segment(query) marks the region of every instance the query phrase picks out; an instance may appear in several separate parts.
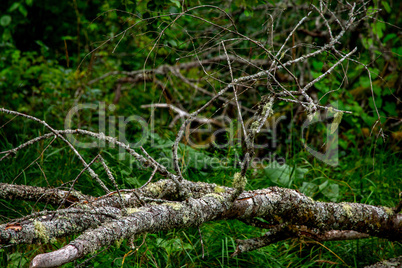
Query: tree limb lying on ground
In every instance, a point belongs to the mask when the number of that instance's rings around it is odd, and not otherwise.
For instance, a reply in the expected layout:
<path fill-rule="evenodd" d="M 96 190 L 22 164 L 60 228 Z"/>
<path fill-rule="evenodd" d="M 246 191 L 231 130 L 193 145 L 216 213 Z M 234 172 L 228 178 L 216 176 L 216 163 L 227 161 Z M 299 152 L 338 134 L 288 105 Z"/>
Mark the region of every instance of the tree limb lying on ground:
<path fill-rule="evenodd" d="M 296 190 L 275 187 L 245 192 L 248 170 L 255 154 L 254 141 L 267 119 L 274 113 L 273 105 L 280 100 L 299 104 L 312 120 L 318 110 L 328 110 L 336 113 L 335 118 L 349 112 L 323 105 L 308 93 L 311 87 L 347 61 L 361 65 L 353 56 L 357 48 L 344 53 L 336 49 L 345 33 L 367 17 L 365 4 L 339 4 L 338 9 L 346 14 L 342 19 L 329 10 L 325 3 L 321 2 L 320 8 L 314 6 L 290 31 L 278 51 L 269 50 L 261 42 L 238 32 L 229 15 L 219 8 L 211 6 L 196 7 L 170 16 L 176 16 L 169 26 L 184 16 L 190 16 L 237 38 L 220 40 L 217 44 L 223 51 L 222 55 L 208 59 L 199 59 L 200 50 L 194 52 L 196 60 L 175 65 L 164 65 L 154 69 L 129 72 L 112 72 L 90 81 L 88 84 L 96 83 L 109 76 L 119 74 L 127 76 L 116 83 L 138 83 L 150 81 L 166 87 L 157 81 L 154 75 L 171 75 L 191 88 L 211 97 L 204 105 L 191 113 L 170 103 L 143 106 L 154 108 L 170 108 L 185 119 L 178 132 L 172 148 L 173 156 L 173 171 L 154 160 L 143 147 L 137 151 L 114 137 L 81 129 L 56 130 L 44 121 L 31 116 L 0 107 L 0 112 L 34 120 L 47 128 L 50 132 L 12 149 L 3 151 L 0 161 L 15 155 L 24 148 L 45 139 L 59 139 L 66 143 L 83 164 L 84 169 L 73 181 L 69 190 L 0 183 L 0 198 L 10 200 L 29 200 L 58 206 L 57 210 L 36 212 L 0 226 L 0 244 L 4 246 L 23 244 L 44 243 L 73 234 L 81 234 L 66 246 L 53 252 L 38 255 L 32 260 L 31 267 L 49 267 L 58 266 L 80 258 L 123 239 L 132 239 L 135 235 L 181 228 L 197 227 L 206 222 L 221 220 L 240 220 L 248 224 L 270 230 L 264 236 L 245 240 L 237 240 L 237 248 L 233 255 L 257 249 L 282 240 L 303 236 L 322 241 L 366 238 L 372 236 L 393 240 L 402 240 L 402 214 L 391 208 L 354 203 L 332 203 L 315 201 Z M 203 123 L 212 121 L 199 116 L 215 101 L 223 101 L 236 107 L 244 136 L 245 151 L 239 172 L 234 175 L 231 187 L 201 182 L 193 182 L 183 174 L 179 163 L 178 148 L 188 126 L 194 121 Z M 100 153 L 88 163 L 64 135 L 83 135 L 119 146 L 130 154 L 144 167 L 154 171 L 146 185 L 137 189 L 120 189 Z M 327 43 L 306 54 L 282 62 L 283 56 L 292 50 L 285 47 L 295 31 L 314 13 L 326 31 L 320 32 L 320 36 L 326 36 Z M 337 61 L 319 76 L 307 83 L 302 82 L 289 68 L 318 55 L 332 52 Z M 242 108 L 239 103 L 240 89 L 248 90 L 257 82 L 265 82 L 268 92 L 255 107 Z M 183 75 L 180 71 L 201 67 L 207 77 L 220 82 L 222 86 L 217 93 L 200 86 Z M 82 173 L 87 171 L 107 194 L 98 197 L 82 194 L 73 188 Z M 240 41 L 250 42 L 265 55 L 268 60 L 249 60 L 230 50 L 230 43 Z M 218 25 L 192 13 L 196 9 L 206 7 L 216 10 L 227 15 L 232 23 L 229 27 Z M 95 161 L 100 161 L 115 189 L 110 191 L 91 167 Z M 214 77 L 203 66 L 217 63 L 224 64 L 226 71 L 221 79 Z M 293 83 L 293 90 L 282 85 L 275 74 L 280 71 Z M 241 113 L 242 109 L 255 114 L 250 127 L 246 127 Z M 234 66 L 239 63 L 254 69 L 253 73 L 239 75 Z M 166 178 L 155 182 L 150 182 L 156 173 Z M 337 34 L 327 19 L 328 15 L 337 27 Z M 166 28 L 159 33 L 154 49 Z M 335 129 L 340 122 L 334 122 Z"/>
<path fill-rule="evenodd" d="M 56 211 L 47 211 L 21 219 L 16 219 L 11 223 L 0 227 L 0 241 L 3 245 L 41 242 L 45 243 L 56 238 L 79 233 L 83 233 L 66 246 L 54 252 L 37 255 L 32 262 L 32 267 L 48 267 L 61 265 L 84 256 L 120 240 L 129 238 L 142 233 L 152 233 L 178 228 L 198 227 L 207 221 L 235 219 L 246 221 L 257 217 L 265 219 L 274 231 L 270 231 L 263 237 L 238 242 L 237 254 L 259 248 L 281 240 L 304 235 L 308 235 L 319 240 L 337 240 L 363 238 L 369 235 L 394 240 L 402 240 L 402 214 L 395 214 L 390 208 L 352 203 L 328 203 L 315 201 L 295 190 L 276 187 L 244 192 L 232 203 L 231 199 L 235 189 L 206 183 L 183 181 L 183 187 L 190 189 L 191 197 L 183 201 L 175 201 L 174 195 L 178 192 L 176 186 L 171 180 L 162 180 L 142 188 L 122 192 L 124 207 L 129 207 L 125 213 L 122 209 L 116 192 L 100 198 L 83 198 L 70 207 Z M 43 192 L 43 194 L 50 192 L 60 196 L 60 202 L 64 200 L 63 194 L 58 191 L 32 187 L 10 185 L 2 183 L 0 190 L 0 198 L 11 196 L 28 196 L 32 193 Z"/>

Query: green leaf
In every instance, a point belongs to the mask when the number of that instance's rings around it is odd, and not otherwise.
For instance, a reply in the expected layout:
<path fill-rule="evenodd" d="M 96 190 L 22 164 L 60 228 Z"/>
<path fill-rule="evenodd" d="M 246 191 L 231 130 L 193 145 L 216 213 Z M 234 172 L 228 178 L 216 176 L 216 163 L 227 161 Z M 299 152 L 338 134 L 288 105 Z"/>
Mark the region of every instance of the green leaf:
<path fill-rule="evenodd" d="M 389 2 L 383 1 L 381 1 L 381 3 L 386 11 L 387 13 L 391 13 L 391 8 L 388 3 Z"/>
<path fill-rule="evenodd" d="M 386 102 L 384 106 L 383 105 L 383 110 L 387 112 L 389 116 L 397 116 L 397 112 L 396 103 L 394 102 Z"/>
<path fill-rule="evenodd" d="M 3 15 L 0 19 L 0 25 L 4 27 L 8 26 L 11 22 L 12 19 L 11 16 L 7 15 Z"/>
<path fill-rule="evenodd" d="M 390 33 L 392 34 L 387 34 L 383 40 L 384 44 L 385 43 L 390 40 L 394 39 L 394 38 L 398 36 L 394 33 Z"/>
<path fill-rule="evenodd" d="M 391 50 L 392 52 L 399 56 L 400 55 L 402 55 L 402 47 L 393 47 Z"/>
<path fill-rule="evenodd" d="M 19 5 L 18 9 L 23 16 L 26 17 L 27 17 L 28 12 L 24 6 L 23 5 Z"/>
<path fill-rule="evenodd" d="M 320 92 L 324 93 L 328 92 L 328 86 L 324 83 L 326 82 L 322 80 L 314 84 L 314 87 L 320 91 Z"/>
<path fill-rule="evenodd" d="M 75 40 L 78 38 L 75 36 L 64 36 L 60 39 L 63 40 Z"/>
<path fill-rule="evenodd" d="M 39 45 L 39 46 L 47 51 L 49 50 L 49 47 L 45 45 L 42 41 L 38 40 L 34 42 Z"/>
<path fill-rule="evenodd" d="M 20 3 L 18 2 L 13 3 L 12 6 L 7 10 L 10 12 L 14 11 L 16 9 L 20 6 Z"/>
<path fill-rule="evenodd" d="M 88 27 L 89 30 L 93 31 L 98 29 L 98 25 L 95 23 L 91 23 Z"/>
<path fill-rule="evenodd" d="M 308 171 L 307 169 L 298 167 L 293 167 L 286 164 L 280 165 L 276 162 L 273 162 L 272 167 L 265 168 L 265 172 L 272 182 L 285 187 L 289 187 L 294 179 L 302 179 L 304 176 Z"/>
<path fill-rule="evenodd" d="M 383 36 L 383 30 L 385 30 L 385 24 L 381 22 L 376 22 L 372 24 L 372 29 L 374 34 L 375 34 L 381 39 Z"/>
<path fill-rule="evenodd" d="M 380 93 L 382 92 L 381 87 L 377 85 L 373 85 L 373 90 L 375 94 L 375 95 L 379 96 L 383 95 Z"/>
<path fill-rule="evenodd" d="M 361 117 L 366 124 L 366 125 L 371 127 L 375 122 L 376 120 L 376 118 L 368 115 L 364 113 L 364 114 L 361 115 Z M 372 98 L 370 98 L 370 102 L 371 102 L 370 104 L 372 105 Z"/>
<path fill-rule="evenodd" d="M 178 44 L 177 43 L 175 40 L 169 40 L 168 42 L 171 46 L 176 47 L 177 47 Z"/>
<path fill-rule="evenodd" d="M 378 68 L 373 68 L 369 67 L 369 70 L 371 74 L 371 77 L 372 81 L 377 78 L 379 73 L 380 73 L 380 70 L 376 69 Z"/>
<path fill-rule="evenodd" d="M 377 108 L 378 109 L 382 107 L 382 102 L 383 102 L 382 98 L 377 96 L 376 98 L 375 96 L 375 104 Z M 369 106 L 373 109 L 375 108 L 373 103 L 373 99 L 370 95 L 369 102 Z"/>
<path fill-rule="evenodd" d="M 327 179 L 325 182 L 320 185 L 319 186 L 319 191 L 322 191 L 323 190 L 328 186 L 329 182 Z"/>
<path fill-rule="evenodd" d="M 337 184 L 331 184 L 327 187 L 326 187 L 322 190 L 322 194 L 332 201 L 332 202 L 336 202 L 339 196 L 339 185 Z"/>
<path fill-rule="evenodd" d="M 27 259 L 25 254 L 24 253 L 20 253 L 16 252 L 17 253 L 13 253 L 7 256 L 8 257 L 8 261 L 10 265 L 10 266 L 7 267 L 22 267 L 26 264 L 28 263 L 28 259 Z"/>
<path fill-rule="evenodd" d="M 320 75 L 323 73 L 319 72 L 312 71 L 310 72 L 312 76 L 314 79 L 320 76 Z"/>
<path fill-rule="evenodd" d="M 307 195 L 308 196 L 313 196 L 316 191 L 318 190 L 318 186 L 314 183 L 308 182 L 303 182 L 302 186 L 299 188 L 300 192 L 301 192 Z"/>
<path fill-rule="evenodd" d="M 370 87 L 370 81 L 368 76 L 360 76 L 359 81 L 360 86 L 363 87 Z"/>
<path fill-rule="evenodd" d="M 321 71 L 324 63 L 321 61 L 312 61 L 312 63 L 314 70 L 319 71 Z"/>
<path fill-rule="evenodd" d="M 139 181 L 136 177 L 131 177 L 125 176 L 124 179 L 125 182 L 131 185 L 137 186 L 141 185 Z M 127 173 L 124 175 L 128 175 Z"/>
<path fill-rule="evenodd" d="M 181 7 L 181 3 L 179 1 L 175 0 L 169 0 L 177 6 L 177 8 L 180 8 Z"/>
<path fill-rule="evenodd" d="M 373 39 L 371 38 L 362 38 L 361 40 L 364 47 L 367 49 L 372 45 L 373 45 Z M 374 28 L 373 31 L 374 33 Z"/>
<path fill-rule="evenodd" d="M 11 33 L 9 29 L 5 29 L 2 35 L 2 41 L 7 41 L 12 39 L 12 37 Z"/>
<path fill-rule="evenodd" d="M 125 6 L 126 10 L 126 11 L 131 12 L 133 12 L 135 10 L 136 6 L 136 2 L 135 2 L 128 0 L 122 0 L 122 4 Z"/>

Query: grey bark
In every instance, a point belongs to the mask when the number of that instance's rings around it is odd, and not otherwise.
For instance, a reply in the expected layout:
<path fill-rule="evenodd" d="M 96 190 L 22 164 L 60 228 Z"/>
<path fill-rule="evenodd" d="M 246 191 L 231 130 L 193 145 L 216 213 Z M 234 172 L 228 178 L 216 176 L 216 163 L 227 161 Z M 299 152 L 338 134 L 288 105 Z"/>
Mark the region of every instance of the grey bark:
<path fill-rule="evenodd" d="M 4 245 L 40 242 L 46 243 L 52 239 L 74 233 L 83 233 L 67 246 L 55 252 L 37 255 L 32 262 L 32 267 L 51 267 L 48 265 L 59 265 L 77 259 L 114 243 L 141 233 L 153 233 L 178 228 L 198 227 L 205 222 L 224 219 L 238 219 L 242 220 L 253 219 L 257 217 L 264 218 L 269 224 L 286 226 L 297 225 L 325 232 L 333 230 L 347 230 L 393 240 L 402 240 L 402 214 L 395 214 L 391 208 L 353 203 L 337 203 L 317 202 L 295 190 L 274 187 L 260 190 L 244 192 L 235 201 L 231 202 L 234 189 L 221 187 L 214 184 L 185 182 L 186 186 L 194 196 L 183 201 L 174 201 L 175 183 L 170 180 L 165 180 L 155 183 L 151 183 L 141 191 L 137 191 L 137 196 L 148 203 L 142 207 L 139 202 L 129 201 L 137 198 L 123 192 L 123 199 L 131 206 L 127 206 L 128 215 L 124 216 L 120 208 L 104 205 L 109 204 L 120 205 L 117 194 L 108 195 L 91 203 L 83 201 L 65 209 L 49 213 L 33 219 L 28 219 L 18 222 L 22 230 L 17 230 L 7 225 L 0 225 L 0 242 Z M 288 232 L 279 231 L 274 239 L 270 243 L 288 238 L 294 235 L 287 226 Z M 244 252 L 248 244 L 243 242 L 240 252 Z M 151 203 L 157 198 L 164 203 L 159 204 Z M 55 262 L 48 262 L 57 255 Z M 275 234 L 275 227 L 271 230 Z"/>

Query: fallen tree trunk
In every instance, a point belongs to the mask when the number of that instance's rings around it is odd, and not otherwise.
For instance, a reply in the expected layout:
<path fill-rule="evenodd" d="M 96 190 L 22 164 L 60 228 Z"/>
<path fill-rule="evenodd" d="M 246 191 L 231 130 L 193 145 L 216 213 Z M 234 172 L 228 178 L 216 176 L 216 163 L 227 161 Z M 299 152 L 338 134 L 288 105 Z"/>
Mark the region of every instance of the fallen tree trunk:
<path fill-rule="evenodd" d="M 84 232 L 68 245 L 54 252 L 37 255 L 32 262 L 32 267 L 51 267 L 70 262 L 114 243 L 141 233 L 152 233 L 179 228 L 197 227 L 206 222 L 218 220 L 238 219 L 247 221 L 262 217 L 274 230 L 274 226 L 285 226 L 286 232 L 270 234 L 277 239 L 255 245 L 246 242 L 240 243 L 236 254 L 267 245 L 274 242 L 292 237 L 298 237 L 301 232 L 315 234 L 327 232 L 328 240 L 341 239 L 346 234 L 340 230 L 348 230 L 357 238 L 373 236 L 396 240 L 402 240 L 402 215 L 394 213 L 391 208 L 353 203 L 343 203 L 317 202 L 295 190 L 275 187 L 242 193 L 234 202 L 230 202 L 234 189 L 221 187 L 213 184 L 186 182 L 195 196 L 183 201 L 174 201 L 169 194 L 176 192 L 175 185 L 171 180 L 163 180 L 149 185 L 142 190 L 123 194 L 126 211 L 120 208 L 115 195 L 110 195 L 91 202 L 81 201 L 65 209 L 50 212 L 34 220 L 30 219 L 17 220 L 12 224 L 0 226 L 0 242 L 4 245 L 40 242 L 46 243 L 52 239 L 74 233 Z M 155 195 L 160 195 L 167 199 L 155 199 Z M 2 183 L 3 189 L 11 188 L 6 185 Z M 150 204 L 159 200 L 160 204 Z M 117 206 L 104 206 L 109 203 Z M 354 239 L 351 235 L 345 239 Z M 134 202 L 137 197 L 141 199 Z M 140 206 L 140 201 L 145 203 Z"/>

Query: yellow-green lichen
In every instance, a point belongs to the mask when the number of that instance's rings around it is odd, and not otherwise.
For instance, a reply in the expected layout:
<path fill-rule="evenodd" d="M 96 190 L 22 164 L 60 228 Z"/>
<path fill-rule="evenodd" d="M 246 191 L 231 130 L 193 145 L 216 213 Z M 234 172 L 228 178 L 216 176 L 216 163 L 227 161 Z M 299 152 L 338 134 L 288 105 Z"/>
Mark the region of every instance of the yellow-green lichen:
<path fill-rule="evenodd" d="M 57 241 L 58 240 L 54 237 L 53 236 L 50 240 L 50 243 L 55 244 Z"/>
<path fill-rule="evenodd" d="M 272 112 L 273 114 L 273 110 L 272 108 L 273 102 L 270 101 L 264 105 L 262 113 L 264 115 L 268 114 L 268 117 Z"/>
<path fill-rule="evenodd" d="M 217 193 L 221 193 L 225 192 L 225 188 L 221 186 L 217 186 L 214 188 L 214 192 Z"/>
<path fill-rule="evenodd" d="M 315 202 L 314 199 L 309 196 L 307 196 L 307 199 L 312 202 Z"/>
<path fill-rule="evenodd" d="M 182 217 L 183 223 L 184 224 L 186 224 L 190 219 L 190 217 L 186 215 Z"/>
<path fill-rule="evenodd" d="M 241 176 L 241 173 L 235 173 L 232 185 L 234 188 L 244 190 L 245 187 L 247 183 L 247 178 L 245 176 Z"/>
<path fill-rule="evenodd" d="M 384 207 L 384 209 L 387 214 L 387 215 L 392 216 L 394 213 L 393 209 L 388 207 Z"/>
<path fill-rule="evenodd" d="M 179 210 L 183 207 L 182 204 L 178 203 L 164 203 L 161 205 L 166 205 L 171 207 L 175 210 Z"/>
<path fill-rule="evenodd" d="M 72 190 L 71 194 L 75 196 L 83 196 L 82 192 L 77 190 Z"/>
<path fill-rule="evenodd" d="M 121 193 L 121 195 L 122 199 L 126 200 L 130 198 L 131 196 L 132 195 L 128 194 Z"/>
<path fill-rule="evenodd" d="M 137 208 L 127 208 L 127 212 L 128 214 L 132 214 L 139 211 L 141 210 Z"/>
<path fill-rule="evenodd" d="M 34 227 L 34 231 L 37 238 L 39 238 L 42 242 L 47 243 L 49 241 L 49 237 L 45 226 L 42 222 L 35 220 L 33 223 Z"/>
<path fill-rule="evenodd" d="M 223 201 L 224 199 L 225 198 L 221 195 L 214 193 L 208 193 L 210 194 L 206 194 L 205 197 L 213 197 L 219 200 L 219 201 Z"/>
<path fill-rule="evenodd" d="M 251 130 L 255 132 L 259 127 L 259 123 L 256 121 L 252 123 L 250 129 Z"/>
<path fill-rule="evenodd" d="M 352 211 L 352 207 L 350 205 L 346 204 L 345 205 L 344 203 L 343 208 L 345 212 L 348 217 L 352 217 L 353 216 Z"/>
<path fill-rule="evenodd" d="M 150 191 L 153 195 L 158 195 L 162 192 L 164 187 L 166 183 L 166 181 L 162 181 L 162 182 L 155 183 L 151 183 L 146 186 L 145 189 L 146 190 Z"/>
<path fill-rule="evenodd" d="M 120 248 L 121 245 L 124 240 L 123 238 L 116 240 L 115 243 L 117 248 Z"/>

